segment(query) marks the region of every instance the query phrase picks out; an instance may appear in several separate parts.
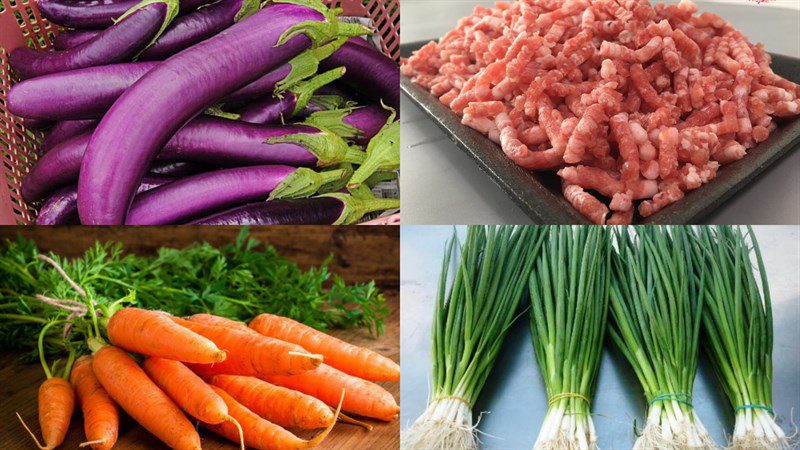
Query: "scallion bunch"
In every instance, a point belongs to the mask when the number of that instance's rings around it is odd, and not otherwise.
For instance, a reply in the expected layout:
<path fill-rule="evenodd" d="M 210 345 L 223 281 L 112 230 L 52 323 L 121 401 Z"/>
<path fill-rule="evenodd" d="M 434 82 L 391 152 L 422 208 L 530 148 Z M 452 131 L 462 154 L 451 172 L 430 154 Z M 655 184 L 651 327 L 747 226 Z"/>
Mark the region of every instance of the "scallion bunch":
<path fill-rule="evenodd" d="M 520 302 L 526 290 L 527 281 L 542 241 L 543 228 L 530 226 L 469 226 L 463 244 L 459 241 L 456 233 L 447 244 L 436 299 L 432 337 L 432 390 L 426 411 L 401 435 L 401 449 L 477 449 L 478 443 L 472 416 L 472 407 L 476 401 L 498 355 L 507 330 L 519 312 Z M 456 262 L 456 272 L 451 280 L 449 276 L 451 262 Z"/>
<path fill-rule="evenodd" d="M 733 449 L 778 449 L 789 448 L 786 435 L 776 423 L 772 409 L 772 362 L 773 330 L 770 294 L 765 268 L 753 231 L 749 227 L 746 234 L 739 228 L 721 226 L 714 228 L 700 226 L 692 248 L 695 261 L 696 282 L 700 283 L 704 304 L 702 318 L 704 337 L 704 350 L 709 356 L 723 390 L 735 410 L 735 425 L 730 444 Z M 757 264 L 757 273 L 753 263 Z"/>
<path fill-rule="evenodd" d="M 610 300 L 612 321 L 609 331 L 613 340 L 630 363 L 643 388 L 648 406 L 646 423 L 634 445 L 634 449 L 698 449 L 717 448 L 693 409 L 692 394 L 698 359 L 698 346 L 703 298 L 697 292 L 706 280 L 694 278 L 691 246 L 692 232 L 688 227 L 643 227 L 618 228 L 616 234 L 617 251 L 613 257 L 613 277 Z"/>
<path fill-rule="evenodd" d="M 547 391 L 549 408 L 535 445 L 534 449 L 592 449 L 596 447 L 596 433 L 590 414 L 590 404 L 594 391 L 601 358 L 608 304 L 611 247 L 609 231 L 603 227 L 589 226 L 548 228 L 548 234 L 529 281 L 531 304 L 530 322 L 534 351 Z"/>

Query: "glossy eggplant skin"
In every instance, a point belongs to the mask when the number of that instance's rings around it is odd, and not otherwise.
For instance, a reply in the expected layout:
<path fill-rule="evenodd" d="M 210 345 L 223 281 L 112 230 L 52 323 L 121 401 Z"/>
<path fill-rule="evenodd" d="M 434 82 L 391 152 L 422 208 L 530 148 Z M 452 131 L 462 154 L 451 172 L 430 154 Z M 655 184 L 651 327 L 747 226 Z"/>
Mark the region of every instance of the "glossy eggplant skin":
<path fill-rule="evenodd" d="M 36 225 L 73 225 L 80 224 L 78 213 L 77 204 L 78 193 L 76 184 L 60 189 L 51 195 L 44 203 L 40 209 L 36 221 Z M 137 190 L 137 194 L 147 191 L 175 180 L 167 176 L 148 175 L 143 178 L 142 182 Z"/>
<path fill-rule="evenodd" d="M 38 9 L 43 17 L 56 24 L 66 27 L 84 29 L 102 29 L 112 26 L 115 20 L 131 8 L 137 5 L 142 0 L 37 0 Z M 180 11 L 185 12 L 193 10 L 205 4 L 211 3 L 216 0 L 180 0 Z"/>
<path fill-rule="evenodd" d="M 292 4 L 274 3 L 216 35 L 173 56 L 143 76 L 116 101 L 95 130 L 82 163 L 79 185 L 79 211 L 82 223 L 89 225 L 118 225 L 123 224 L 141 178 L 158 153 L 174 133 L 190 120 L 222 98 L 311 47 L 311 41 L 306 35 L 297 35 L 277 46 L 280 37 L 294 25 L 304 22 L 325 20 L 323 15 L 311 8 Z M 229 69 L 220 73 L 220 66 Z"/>
<path fill-rule="evenodd" d="M 289 166 L 254 166 L 250 167 L 217 170 L 200 174 L 179 180 L 136 197 L 133 202 L 126 219 L 126 225 L 153 225 L 180 224 L 209 214 L 216 211 L 259 200 L 266 200 L 271 192 L 297 169 Z"/>
<path fill-rule="evenodd" d="M 94 119 L 101 118 L 118 97 L 129 87 L 151 69 L 157 66 L 158 62 L 136 62 L 114 64 L 84 68 L 45 75 L 22 81 L 14 85 L 9 92 L 7 103 L 10 111 L 19 116 L 50 120 L 63 121 Z"/>
<path fill-rule="evenodd" d="M 190 222 L 190 224 L 205 225 L 279 225 L 284 224 L 329 225 L 335 223 L 343 213 L 344 203 L 336 198 L 328 197 L 315 197 L 315 198 L 284 200 L 272 200 L 264 202 L 255 202 L 216 213 L 201 219 Z"/>
<path fill-rule="evenodd" d="M 9 63 L 22 80 L 53 73 L 121 62 L 129 60 L 146 47 L 157 35 L 166 21 L 171 20 L 168 1 L 174 5 L 174 0 L 164 0 L 142 6 L 120 21 L 97 35 L 77 46 L 67 50 L 57 51 L 34 50 L 27 47 L 21 47 L 13 50 L 9 56 Z"/>
<path fill-rule="evenodd" d="M 382 102 L 398 111 L 400 99 L 400 77 L 399 66 L 392 60 L 367 44 L 354 42 L 359 38 L 352 38 L 329 57 L 320 62 L 319 71 L 330 70 L 337 67 L 343 66 L 347 69 L 342 80 L 348 85 L 370 98 L 376 103 Z"/>

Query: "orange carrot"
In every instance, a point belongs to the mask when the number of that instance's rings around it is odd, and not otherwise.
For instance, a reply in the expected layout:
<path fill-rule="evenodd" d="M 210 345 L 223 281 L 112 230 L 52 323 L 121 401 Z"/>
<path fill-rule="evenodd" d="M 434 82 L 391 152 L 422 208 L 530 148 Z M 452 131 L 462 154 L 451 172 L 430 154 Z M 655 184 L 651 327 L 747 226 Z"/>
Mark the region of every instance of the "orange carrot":
<path fill-rule="evenodd" d="M 348 343 L 303 324 L 287 318 L 270 314 L 260 314 L 250 322 L 249 327 L 264 335 L 300 345 L 310 352 L 322 354 L 326 364 L 351 375 L 368 380 L 377 381 L 400 381 L 400 368 L 397 363 L 371 350 Z"/>
<path fill-rule="evenodd" d="M 96 377 L 114 401 L 142 426 L 173 449 L 181 450 L 186 449 L 197 450 L 201 448 L 199 435 L 195 429 L 179 408 L 147 375 L 136 363 L 133 358 L 121 349 L 110 346 L 104 346 L 95 352 L 92 365 Z"/>
<path fill-rule="evenodd" d="M 118 439 L 119 419 L 119 412 L 117 406 L 100 384 L 92 371 L 92 356 L 86 355 L 77 359 L 73 367 L 70 378 L 84 417 L 84 429 L 88 442 L 80 445 L 90 445 L 95 450 L 110 450 Z"/>
<path fill-rule="evenodd" d="M 228 354 L 226 360 L 213 366 L 230 374 L 254 376 L 263 376 L 277 374 L 294 374 L 313 369 L 321 364 L 323 359 L 321 355 L 313 355 L 298 345 L 263 336 L 259 334 L 246 332 L 224 327 L 203 324 L 173 317 L 174 321 L 190 330 L 207 338 Z"/>
<path fill-rule="evenodd" d="M 238 428 L 241 436 L 241 430 L 235 420 L 229 414 L 227 406 L 220 396 L 215 393 L 201 378 L 180 362 L 156 357 L 149 357 L 144 360 L 142 367 L 155 384 L 160 388 L 182 409 L 191 416 L 209 424 L 218 424 L 230 420 Z"/>
<path fill-rule="evenodd" d="M 307 441 L 299 438 L 285 429 L 262 418 L 239 403 L 222 389 L 212 386 L 216 393 L 223 398 L 231 414 L 241 425 L 244 432 L 246 445 L 261 450 L 276 450 L 303 449 L 312 447 L 320 443 L 329 433 L 335 424 L 335 420 L 324 431 L 314 438 Z M 238 436 L 235 428 L 228 421 L 221 424 L 214 425 L 202 423 L 206 428 L 228 439 L 236 441 Z M 340 412 L 337 408 L 336 415 Z"/>
<path fill-rule="evenodd" d="M 314 370 L 291 376 L 272 376 L 262 377 L 266 381 L 291 389 L 296 390 L 319 399 L 331 406 L 335 405 L 338 400 L 338 394 L 344 390 L 346 394 L 342 407 L 345 411 L 367 417 L 388 421 L 395 419 L 399 413 L 399 408 L 393 396 L 379 385 L 344 373 L 325 364 L 323 364 Z"/>
<path fill-rule="evenodd" d="M 244 323 L 223 317 L 210 314 L 200 313 L 188 317 L 187 320 L 208 325 L 232 328 L 240 331 L 251 332 L 255 332 Z"/>
<path fill-rule="evenodd" d="M 222 389 L 233 397 L 237 401 L 263 418 L 278 425 L 288 428 L 313 429 L 329 427 L 334 420 L 334 414 L 327 405 L 318 399 L 296 391 L 282 387 L 273 385 L 257 378 L 252 377 L 229 375 L 221 375 L 212 377 L 212 384 Z"/>
<path fill-rule="evenodd" d="M 69 382 L 59 377 L 50 377 L 41 384 L 38 393 L 38 407 L 40 427 L 45 445 L 41 445 L 36 437 L 23 420 L 21 416 L 17 413 L 18 418 L 33 438 L 39 448 L 43 450 L 52 450 L 64 441 L 74 409 L 75 398 L 73 389 Z"/>
<path fill-rule="evenodd" d="M 156 356 L 179 361 L 199 363 L 214 363 L 223 361 L 227 355 L 208 339 L 174 323 L 166 313 L 135 308 L 125 308 L 113 314 L 107 326 L 109 340 L 115 345 L 125 350 L 146 355 Z"/>

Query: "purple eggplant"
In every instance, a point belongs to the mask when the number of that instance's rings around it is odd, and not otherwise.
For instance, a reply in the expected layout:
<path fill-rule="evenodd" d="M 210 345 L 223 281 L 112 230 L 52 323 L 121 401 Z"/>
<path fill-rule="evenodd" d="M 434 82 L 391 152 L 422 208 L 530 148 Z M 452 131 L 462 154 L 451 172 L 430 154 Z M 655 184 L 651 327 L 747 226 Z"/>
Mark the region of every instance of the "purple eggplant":
<path fill-rule="evenodd" d="M 52 194 L 44 203 L 40 209 L 36 221 L 36 225 L 71 225 L 80 223 L 78 214 L 77 203 L 78 194 L 77 191 L 77 185 L 72 185 L 61 189 Z M 163 176 L 146 175 L 137 190 L 137 194 L 147 191 L 170 182 L 175 178 Z"/>
<path fill-rule="evenodd" d="M 345 142 L 328 131 L 312 127 L 296 125 L 280 126 L 264 126 L 201 115 L 179 130 L 167 143 L 156 159 L 171 161 L 192 161 L 226 166 L 241 165 L 284 164 L 295 166 L 327 166 L 344 161 L 360 162 L 362 156 L 359 152 L 349 148 Z M 281 139 L 286 142 L 271 143 L 270 139 Z"/>
<path fill-rule="evenodd" d="M 58 33 L 55 38 L 53 46 L 54 50 L 66 50 L 77 46 L 89 40 L 101 32 L 103 30 L 79 29 L 73 30 L 65 30 Z"/>
<path fill-rule="evenodd" d="M 305 109 L 314 92 L 321 87 L 343 76 L 346 70 L 342 67 L 331 70 L 300 83 L 282 93 L 281 97 L 268 97 L 252 102 L 240 111 L 238 119 L 245 122 L 260 124 L 281 123 L 285 120 L 295 116 Z"/>
<path fill-rule="evenodd" d="M 195 44 L 213 36 L 237 22 L 251 15 L 259 9 L 259 0 L 221 0 L 216 3 L 180 17 L 176 18 L 154 44 L 146 49 L 139 55 L 138 59 L 143 61 L 150 60 L 163 60 Z"/>
<path fill-rule="evenodd" d="M 387 110 L 378 105 L 371 105 L 364 107 L 348 108 L 314 112 L 305 119 L 305 123 L 326 129 L 335 133 L 343 138 L 351 140 L 360 145 L 367 144 L 380 130 L 386 123 L 391 113 Z"/>
<path fill-rule="evenodd" d="M 129 87 L 146 73 L 160 63 L 156 62 L 135 62 L 92 67 L 45 75 L 20 82 L 13 86 L 9 92 L 7 104 L 10 112 L 21 116 L 53 120 L 100 119 L 118 97 Z"/>
<path fill-rule="evenodd" d="M 137 5 L 140 0 L 37 0 L 38 9 L 45 18 L 54 23 L 66 27 L 87 29 L 102 29 L 113 26 L 115 21 L 127 11 Z M 181 13 L 196 9 L 200 6 L 210 3 L 216 0 L 181 0 L 179 5 Z"/>
<path fill-rule="evenodd" d="M 276 164 L 285 164 L 295 166 L 325 166 L 343 162 L 360 163 L 364 153 L 349 147 L 346 142 L 329 131 L 308 126 L 297 125 L 281 126 L 264 126 L 208 116 L 201 116 L 194 119 L 176 133 L 158 154 L 156 161 L 172 163 L 179 162 L 199 163 L 211 166 L 234 166 Z M 88 132 L 57 145 L 37 161 L 30 173 L 22 181 L 22 196 L 28 201 L 35 201 L 43 198 L 55 189 L 75 182 L 79 176 L 84 155 L 93 133 Z M 265 143 L 272 139 L 281 139 L 287 142 Z M 161 169 L 158 173 L 177 175 L 173 172 L 165 172 Z"/>
<path fill-rule="evenodd" d="M 82 134 L 94 128 L 98 122 L 97 120 L 70 120 L 66 121 L 59 121 L 49 130 L 45 133 L 38 150 L 40 156 L 45 154 L 52 148 L 60 143 L 80 134 Z"/>
<path fill-rule="evenodd" d="M 271 97 L 275 94 L 279 94 L 303 80 L 317 73 L 318 65 L 321 60 L 328 57 L 348 40 L 338 39 L 319 47 L 306 50 L 290 60 L 262 76 L 258 79 L 228 95 L 219 102 L 229 107 L 237 107 L 249 102 L 255 98 L 266 97 Z"/>
<path fill-rule="evenodd" d="M 362 33 L 363 28 L 326 20 L 322 13 L 311 7 L 288 3 L 273 3 L 222 32 L 171 57 L 149 72 L 121 95 L 101 121 L 93 135 L 83 160 L 79 182 L 79 208 L 82 224 L 123 224 L 132 200 L 135 189 L 151 162 L 170 137 L 187 122 L 220 99 L 310 47 L 314 41 L 328 41 L 349 29 L 354 34 Z"/>
<path fill-rule="evenodd" d="M 169 176 L 177 178 L 182 178 L 213 170 L 214 170 L 218 167 L 193 162 L 171 161 L 155 161 L 148 169 L 148 174 L 159 176 Z"/>
<path fill-rule="evenodd" d="M 205 225 L 268 225 L 291 224 L 324 224 L 333 225 L 354 223 L 370 212 L 399 208 L 399 199 L 385 199 L 381 198 L 363 199 L 344 194 L 328 194 L 312 198 L 288 200 L 274 200 L 251 203 L 224 211 L 190 222 L 190 224 Z"/>
<path fill-rule="evenodd" d="M 258 166 L 218 170 L 197 175 L 179 180 L 136 197 L 133 202 L 126 218 L 126 225 L 146 225 L 179 224 L 202 217 L 214 212 L 250 202 L 272 198 L 294 198 L 311 196 L 322 185 L 344 175 L 335 171 L 317 173 L 310 169 L 279 166 Z"/>
<path fill-rule="evenodd" d="M 52 73 L 120 62 L 130 59 L 154 41 L 174 17 L 177 11 L 177 0 L 144 0 L 122 16 L 118 22 L 91 39 L 73 48 L 62 51 L 54 51 L 34 50 L 27 47 L 20 47 L 10 53 L 9 62 L 12 68 L 24 79 Z"/>
<path fill-rule="evenodd" d="M 347 71 L 343 81 L 356 90 L 378 103 L 382 102 L 396 110 L 399 108 L 400 96 L 399 88 L 400 82 L 399 66 L 394 61 L 370 46 L 352 42 L 356 39 L 351 39 L 329 57 L 321 62 L 319 66 L 321 70 L 328 70 L 332 68 L 342 66 L 346 67 Z"/>
<path fill-rule="evenodd" d="M 27 117 L 23 117 L 22 123 L 25 127 L 30 130 L 39 131 L 45 130 L 50 128 L 55 124 L 50 120 Z"/>

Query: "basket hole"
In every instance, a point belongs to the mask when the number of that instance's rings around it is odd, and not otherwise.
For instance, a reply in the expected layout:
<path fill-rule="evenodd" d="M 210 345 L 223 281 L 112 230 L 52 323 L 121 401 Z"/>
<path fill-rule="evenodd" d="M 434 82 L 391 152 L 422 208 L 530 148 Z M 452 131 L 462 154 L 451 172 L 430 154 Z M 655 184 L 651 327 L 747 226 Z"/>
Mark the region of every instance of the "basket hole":
<path fill-rule="evenodd" d="M 22 27 L 25 25 L 22 15 L 19 11 L 14 11 L 14 15 L 17 20 L 19 26 Z"/>
<path fill-rule="evenodd" d="M 36 23 L 37 21 L 34 13 L 31 7 L 27 6 L 29 7 L 25 7 L 25 11 L 30 22 L 31 23 Z"/>

